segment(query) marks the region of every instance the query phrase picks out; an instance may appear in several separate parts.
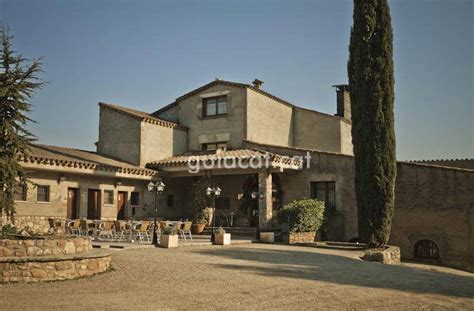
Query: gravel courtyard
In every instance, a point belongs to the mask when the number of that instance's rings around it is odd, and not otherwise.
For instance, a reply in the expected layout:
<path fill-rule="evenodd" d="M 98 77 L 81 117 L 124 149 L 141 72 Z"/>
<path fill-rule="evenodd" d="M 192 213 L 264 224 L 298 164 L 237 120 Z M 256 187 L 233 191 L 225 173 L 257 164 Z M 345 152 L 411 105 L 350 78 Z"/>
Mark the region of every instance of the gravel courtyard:
<path fill-rule="evenodd" d="M 397 267 L 360 261 L 360 252 L 330 250 L 280 245 L 251 244 L 253 245 L 223 247 L 211 246 L 194 246 L 168 250 L 151 248 L 116 251 L 113 256 L 114 271 L 92 277 L 76 280 L 36 284 L 14 284 L 0 285 L 0 310 L 57 310 L 81 309 L 104 310 L 209 309 L 252 309 L 355 308 L 411 309 L 426 308 L 451 308 L 474 309 L 474 275 L 450 269 L 423 267 L 412 265 Z"/>

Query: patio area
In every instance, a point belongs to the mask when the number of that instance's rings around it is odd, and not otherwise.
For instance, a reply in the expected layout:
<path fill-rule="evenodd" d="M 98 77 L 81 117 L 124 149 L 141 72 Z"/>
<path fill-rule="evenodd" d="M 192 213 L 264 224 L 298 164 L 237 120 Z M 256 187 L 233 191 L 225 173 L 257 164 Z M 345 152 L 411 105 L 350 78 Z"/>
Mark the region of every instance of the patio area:
<path fill-rule="evenodd" d="M 92 242 L 93 248 L 126 249 L 151 248 L 156 247 L 150 243 L 130 242 L 106 241 L 96 241 L 98 240 Z M 178 241 L 178 247 L 199 246 L 208 246 L 212 245 L 211 239 L 211 235 L 207 234 L 201 234 L 197 235 L 193 235 L 193 240 L 187 239 L 188 240 L 180 239 Z M 232 245 L 250 244 L 256 241 L 255 238 L 247 236 L 239 235 L 232 235 L 232 239 L 231 241 Z"/>
<path fill-rule="evenodd" d="M 391 308 L 404 309 L 431 308 L 470 309 L 474 303 L 474 279 L 473 274 L 447 268 L 419 265 L 388 266 L 359 260 L 360 252 L 323 249 L 282 245 L 251 244 L 225 247 L 211 246 L 184 247 L 170 250 L 150 248 L 118 251 L 113 254 L 113 271 L 93 277 L 70 281 L 34 284 L 10 284 L 0 286 L 0 310 L 79 309 L 149 310 L 164 309 L 241 309 L 270 308 L 274 309 L 331 308 Z"/>

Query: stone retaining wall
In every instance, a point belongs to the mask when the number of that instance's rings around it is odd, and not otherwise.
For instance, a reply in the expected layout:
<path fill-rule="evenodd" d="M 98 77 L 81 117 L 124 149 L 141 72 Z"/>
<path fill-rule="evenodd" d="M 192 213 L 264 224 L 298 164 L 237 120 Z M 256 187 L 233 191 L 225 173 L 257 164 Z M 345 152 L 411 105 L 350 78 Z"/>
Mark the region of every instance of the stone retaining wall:
<path fill-rule="evenodd" d="M 0 258 L 0 283 L 15 282 L 34 282 L 72 279 L 85 276 L 90 276 L 99 273 L 107 271 L 110 266 L 111 258 L 109 253 L 94 254 L 73 255 L 67 255 L 42 257 Z"/>
<path fill-rule="evenodd" d="M 283 237 L 283 241 L 290 244 L 305 243 L 311 243 L 315 241 L 316 237 L 316 233 L 314 232 L 298 232 L 294 233 L 291 233 L 287 234 Z"/>
<path fill-rule="evenodd" d="M 380 262 L 385 264 L 392 265 L 400 265 L 401 261 L 401 257 L 400 248 L 396 246 L 388 246 L 385 250 L 371 249 L 367 250 L 365 254 L 363 255 L 362 259 L 368 261 Z"/>
<path fill-rule="evenodd" d="M 89 253 L 92 249 L 92 243 L 90 237 L 85 237 L 67 236 L 59 238 L 56 236 L 49 237 L 47 236 L 40 239 L 15 240 L 13 239 L 0 239 L 0 257 L 13 257 L 40 256 L 83 253 Z"/>
<path fill-rule="evenodd" d="M 63 236 L 47 236 L 43 237 L 34 237 L 26 239 L 0 239 L 0 283 L 15 282 L 32 282 L 71 279 L 83 276 L 87 276 L 106 271 L 110 266 L 111 257 L 109 253 L 102 250 L 93 250 L 90 237 Z"/>

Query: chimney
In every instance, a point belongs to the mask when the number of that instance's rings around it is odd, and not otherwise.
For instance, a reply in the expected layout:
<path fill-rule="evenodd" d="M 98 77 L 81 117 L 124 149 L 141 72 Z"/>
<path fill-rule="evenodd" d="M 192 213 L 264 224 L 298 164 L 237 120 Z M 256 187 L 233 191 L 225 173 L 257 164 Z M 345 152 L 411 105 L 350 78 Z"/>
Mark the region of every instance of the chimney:
<path fill-rule="evenodd" d="M 349 85 L 343 84 L 341 85 L 334 85 L 332 86 L 336 88 L 337 100 L 337 111 L 336 115 L 348 120 L 351 120 L 351 105 L 350 94 Z"/>
<path fill-rule="evenodd" d="M 260 89 L 261 87 L 261 86 L 264 82 L 258 79 L 255 79 L 252 83 L 255 88 Z"/>

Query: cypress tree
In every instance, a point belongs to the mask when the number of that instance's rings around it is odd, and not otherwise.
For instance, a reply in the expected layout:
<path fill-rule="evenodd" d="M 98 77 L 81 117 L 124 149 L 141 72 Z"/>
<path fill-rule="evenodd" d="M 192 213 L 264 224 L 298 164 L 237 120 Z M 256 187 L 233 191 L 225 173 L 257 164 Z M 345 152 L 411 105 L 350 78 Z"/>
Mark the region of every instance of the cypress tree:
<path fill-rule="evenodd" d="M 373 247 L 379 247 L 385 245 L 389 240 L 395 197 L 396 161 L 394 119 L 394 81 L 392 47 L 393 39 L 389 6 L 386 0 L 354 0 L 353 25 L 351 32 L 349 51 L 348 72 L 351 95 L 352 133 L 355 161 L 355 186 L 358 214 L 358 224 L 359 238 Z"/>
<path fill-rule="evenodd" d="M 26 129 L 27 122 L 35 122 L 27 116 L 32 107 L 30 100 L 34 92 L 42 87 L 43 83 L 37 76 L 41 69 L 41 59 L 35 59 L 30 62 L 20 54 L 12 50 L 11 45 L 12 38 L 7 27 L 0 25 L 1 54 L 0 59 L 0 216 L 4 213 L 11 219 L 15 212 L 14 199 L 14 192 L 16 187 L 21 184 L 25 184 L 27 180 L 27 176 L 26 172 L 19 163 L 19 156 L 27 152 L 29 144 L 34 140 L 34 135 Z"/>

